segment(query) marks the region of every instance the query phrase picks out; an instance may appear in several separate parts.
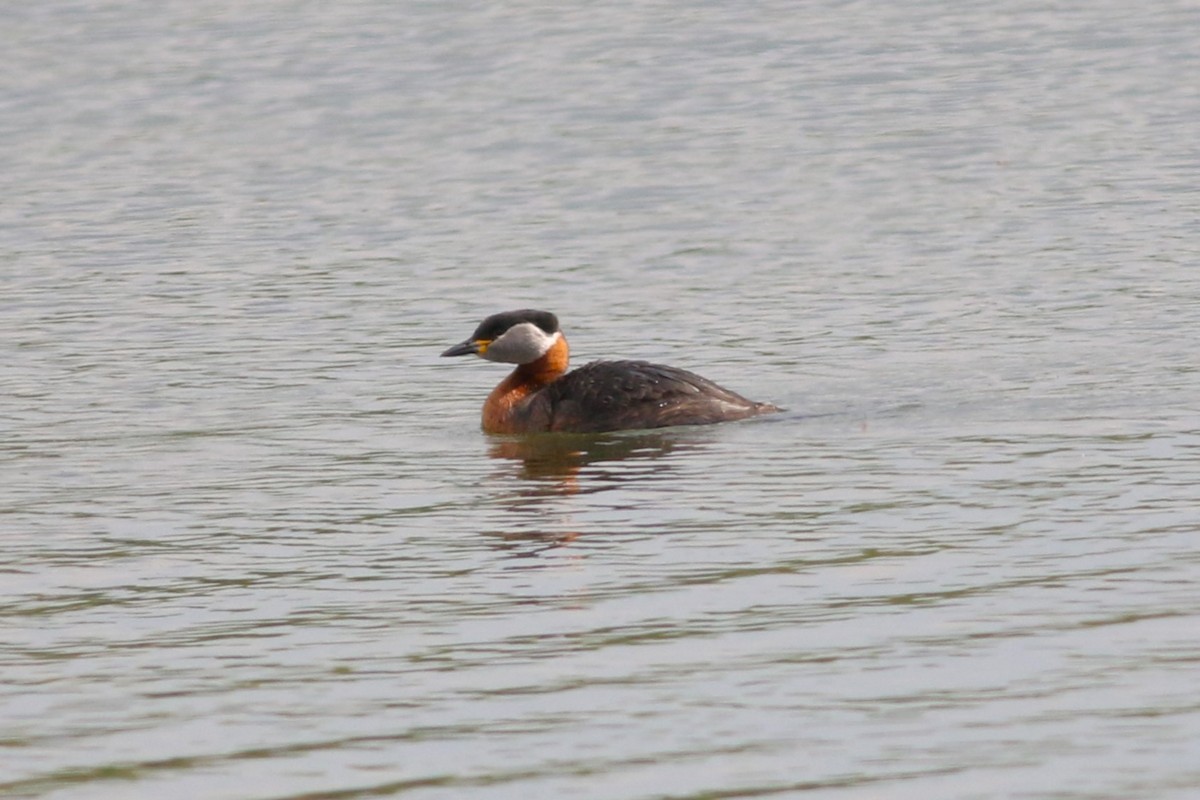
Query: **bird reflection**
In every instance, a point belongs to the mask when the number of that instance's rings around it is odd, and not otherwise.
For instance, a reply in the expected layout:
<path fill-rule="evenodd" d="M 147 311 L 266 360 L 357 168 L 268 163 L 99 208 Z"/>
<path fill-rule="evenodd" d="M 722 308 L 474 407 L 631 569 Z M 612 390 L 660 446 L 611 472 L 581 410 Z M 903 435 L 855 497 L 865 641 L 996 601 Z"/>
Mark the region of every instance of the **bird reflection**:
<path fill-rule="evenodd" d="M 530 481 L 557 482 L 565 493 L 580 491 L 577 479 L 583 467 L 603 462 L 612 462 L 613 468 L 605 472 L 618 482 L 623 474 L 626 479 L 635 479 L 646 471 L 633 464 L 623 468 L 617 465 L 624 462 L 657 461 L 674 452 L 698 449 L 699 443 L 661 432 L 647 432 L 636 434 L 540 434 L 492 441 L 488 454 L 495 459 L 517 462 L 520 466 L 519 477 Z"/>
<path fill-rule="evenodd" d="M 595 434 L 539 434 L 492 440 L 489 444 L 489 455 L 501 463 L 501 471 L 509 484 L 518 481 L 502 500 L 511 512 L 526 518 L 530 525 L 517 530 L 488 532 L 506 549 L 520 549 L 517 555 L 532 556 L 546 549 L 567 544 L 581 536 L 570 515 L 554 502 L 555 498 L 608 491 L 637 482 L 663 479 L 674 469 L 680 455 L 703 448 L 706 440 L 691 432 L 649 431 L 636 433 L 618 432 Z M 522 545 L 539 544 L 532 552 Z"/>

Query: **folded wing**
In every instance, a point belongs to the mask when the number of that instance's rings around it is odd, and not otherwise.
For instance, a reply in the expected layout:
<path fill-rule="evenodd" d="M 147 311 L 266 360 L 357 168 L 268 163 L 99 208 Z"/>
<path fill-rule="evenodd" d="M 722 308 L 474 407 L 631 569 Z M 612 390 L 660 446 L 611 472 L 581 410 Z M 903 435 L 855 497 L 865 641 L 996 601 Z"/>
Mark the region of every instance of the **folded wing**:
<path fill-rule="evenodd" d="M 748 417 L 777 410 L 769 404 L 756 403 L 688 370 L 641 361 L 596 361 L 574 370 L 540 391 L 532 401 L 528 410 L 533 417 L 544 420 L 548 431 L 588 432 L 714 423 Z"/>

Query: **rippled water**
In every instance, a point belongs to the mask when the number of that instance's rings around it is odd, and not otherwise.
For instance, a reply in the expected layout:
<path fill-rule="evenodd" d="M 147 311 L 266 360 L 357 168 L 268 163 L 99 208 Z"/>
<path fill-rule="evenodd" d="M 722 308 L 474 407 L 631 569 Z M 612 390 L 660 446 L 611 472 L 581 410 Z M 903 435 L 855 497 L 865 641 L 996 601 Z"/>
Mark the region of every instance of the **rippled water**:
<path fill-rule="evenodd" d="M 7 11 L 0 117 L 0 615 L 0 796 L 22 798 L 715 797 L 1192 798 L 1200 789 L 1200 547 L 1200 389 L 1194 337 L 1200 323 L 1200 88 L 1195 37 L 1200 14 L 1191 3 L 910 3 L 550 5 L 278 2 L 37 3 Z M 436 357 L 489 313 L 517 306 L 548 307 L 561 315 L 577 359 L 643 357 L 689 367 L 788 413 L 724 426 L 582 437 L 488 438 L 478 431 L 479 403 L 503 372 L 497 365 Z"/>

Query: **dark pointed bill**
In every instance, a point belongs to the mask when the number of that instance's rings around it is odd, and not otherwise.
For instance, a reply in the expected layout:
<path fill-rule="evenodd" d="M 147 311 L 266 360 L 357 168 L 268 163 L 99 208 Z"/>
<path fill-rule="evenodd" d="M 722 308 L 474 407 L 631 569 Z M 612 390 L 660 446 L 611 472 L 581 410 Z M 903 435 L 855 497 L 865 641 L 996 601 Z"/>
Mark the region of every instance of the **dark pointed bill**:
<path fill-rule="evenodd" d="M 443 357 L 448 357 L 468 355 L 479 353 L 479 345 L 475 340 L 469 339 L 448 349 L 440 355 Z"/>

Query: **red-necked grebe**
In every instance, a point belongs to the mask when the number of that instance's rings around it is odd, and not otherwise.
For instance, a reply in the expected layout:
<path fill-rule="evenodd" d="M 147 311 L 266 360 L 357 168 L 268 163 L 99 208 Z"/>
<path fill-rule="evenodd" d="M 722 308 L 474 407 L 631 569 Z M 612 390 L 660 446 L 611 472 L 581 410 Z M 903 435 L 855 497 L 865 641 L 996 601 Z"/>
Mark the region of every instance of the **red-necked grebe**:
<path fill-rule="evenodd" d="M 481 322 L 469 339 L 445 351 L 442 356 L 476 355 L 490 361 L 519 365 L 489 395 L 482 409 L 482 427 L 487 433 L 592 432 L 718 423 L 780 411 L 771 404 L 754 402 L 687 370 L 643 361 L 595 361 L 568 373 L 569 348 L 554 313 L 525 309 L 492 315 Z"/>

